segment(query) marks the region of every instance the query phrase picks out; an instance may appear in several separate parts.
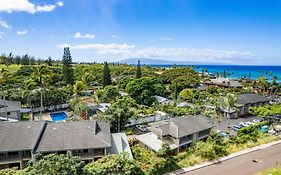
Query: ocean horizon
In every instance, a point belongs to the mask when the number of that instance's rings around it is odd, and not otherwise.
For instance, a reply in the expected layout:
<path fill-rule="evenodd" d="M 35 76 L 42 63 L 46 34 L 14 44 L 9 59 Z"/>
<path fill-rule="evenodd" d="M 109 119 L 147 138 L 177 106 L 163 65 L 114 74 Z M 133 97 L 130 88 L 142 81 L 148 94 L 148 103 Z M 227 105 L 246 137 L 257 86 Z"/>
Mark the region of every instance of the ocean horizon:
<path fill-rule="evenodd" d="M 278 78 L 276 82 L 281 82 L 281 66 L 268 65 L 259 65 L 261 66 L 253 65 L 190 65 L 186 65 L 182 64 L 184 65 L 176 65 L 178 67 L 192 67 L 198 72 L 206 71 L 213 74 L 217 75 L 221 75 L 225 72 L 227 73 L 226 77 L 234 79 L 241 78 L 247 78 L 256 79 L 262 76 L 267 77 L 268 81 L 272 81 L 272 79 L 275 75 Z M 170 64 L 162 65 L 150 65 L 146 64 L 147 66 L 158 67 L 169 68 L 175 66 Z"/>

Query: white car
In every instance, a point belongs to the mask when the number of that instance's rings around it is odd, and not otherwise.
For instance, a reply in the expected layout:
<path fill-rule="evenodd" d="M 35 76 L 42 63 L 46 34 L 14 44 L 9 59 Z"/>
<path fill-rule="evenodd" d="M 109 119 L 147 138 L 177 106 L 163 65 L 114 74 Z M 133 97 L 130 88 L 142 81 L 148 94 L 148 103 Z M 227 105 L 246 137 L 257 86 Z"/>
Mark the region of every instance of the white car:
<path fill-rule="evenodd" d="M 250 126 L 247 124 L 242 122 L 238 124 L 241 126 L 244 127 Z"/>
<path fill-rule="evenodd" d="M 258 119 L 255 119 L 251 122 L 256 123 L 262 122 Z"/>
<path fill-rule="evenodd" d="M 245 124 L 252 125 L 255 123 L 249 121 L 247 122 L 245 122 Z"/>

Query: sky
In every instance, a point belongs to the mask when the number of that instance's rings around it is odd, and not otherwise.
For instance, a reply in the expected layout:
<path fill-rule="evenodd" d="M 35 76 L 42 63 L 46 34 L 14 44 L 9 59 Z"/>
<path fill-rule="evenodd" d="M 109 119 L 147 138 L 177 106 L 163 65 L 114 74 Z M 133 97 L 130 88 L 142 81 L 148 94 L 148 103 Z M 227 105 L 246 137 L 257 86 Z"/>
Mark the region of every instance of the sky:
<path fill-rule="evenodd" d="M 146 58 L 172 60 L 189 62 L 257 65 L 281 65 L 281 0 L 48 0 L 44 1 L 38 0 L 0 0 L 0 53 L 12 53 L 16 55 L 28 54 L 35 57 L 46 59 L 49 55 L 54 59 L 61 59 L 63 54 L 63 47 L 69 47 L 74 61 L 79 62 L 85 61 L 90 62 L 117 61 L 128 58 Z"/>

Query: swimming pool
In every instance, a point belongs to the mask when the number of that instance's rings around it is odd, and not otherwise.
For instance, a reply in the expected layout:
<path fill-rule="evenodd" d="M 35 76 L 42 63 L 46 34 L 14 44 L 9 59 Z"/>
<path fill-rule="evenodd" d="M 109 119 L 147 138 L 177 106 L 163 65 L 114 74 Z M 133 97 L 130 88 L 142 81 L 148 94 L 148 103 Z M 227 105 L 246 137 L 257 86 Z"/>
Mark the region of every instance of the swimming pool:
<path fill-rule="evenodd" d="M 66 121 L 64 120 L 68 117 L 67 114 L 65 112 L 60 112 L 56 113 L 51 113 L 50 115 L 53 121 L 55 122 Z"/>

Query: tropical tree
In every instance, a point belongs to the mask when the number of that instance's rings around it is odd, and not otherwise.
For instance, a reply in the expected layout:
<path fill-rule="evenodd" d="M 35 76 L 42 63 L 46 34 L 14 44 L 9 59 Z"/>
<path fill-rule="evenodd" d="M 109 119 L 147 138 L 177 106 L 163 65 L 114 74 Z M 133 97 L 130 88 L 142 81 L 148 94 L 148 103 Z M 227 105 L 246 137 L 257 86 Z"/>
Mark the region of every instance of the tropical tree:
<path fill-rule="evenodd" d="M 133 159 L 129 159 L 128 154 L 124 152 L 120 154 L 115 154 L 106 156 L 102 158 L 87 165 L 86 166 L 87 172 L 91 175 L 144 175 L 144 174 L 140 167 Z"/>
<path fill-rule="evenodd" d="M 28 79 L 30 80 L 24 81 L 22 89 L 22 97 L 23 99 L 27 99 L 26 102 L 28 105 L 30 109 L 31 113 L 33 113 L 32 110 L 32 106 L 30 97 L 31 93 L 31 91 L 35 88 L 36 84 L 32 79 Z M 33 119 L 34 118 L 30 119 L 33 120 Z"/>
<path fill-rule="evenodd" d="M 70 52 L 69 47 L 65 47 L 64 49 L 63 60 L 62 59 L 63 67 L 63 73 L 66 83 L 69 84 L 73 85 L 74 83 L 74 76 L 72 64 L 72 58 Z"/>
<path fill-rule="evenodd" d="M 32 75 L 35 81 L 40 88 L 40 119 L 42 119 L 43 103 L 43 93 L 47 77 L 50 76 L 46 73 L 48 73 L 48 70 L 45 65 L 41 65 L 39 66 L 35 66 L 33 67 L 33 71 Z"/>
<path fill-rule="evenodd" d="M 227 94 L 226 98 L 225 96 L 223 102 L 223 106 L 227 108 L 228 112 L 229 111 L 235 108 L 235 104 L 237 100 L 237 99 L 236 95 L 232 94 Z M 230 118 L 229 116 L 228 118 Z"/>
<path fill-rule="evenodd" d="M 119 96 L 120 96 L 120 94 L 117 87 L 115 86 L 109 85 L 102 89 L 98 89 L 100 90 L 96 91 L 96 94 L 98 98 L 99 99 L 104 102 L 110 102 L 115 99 Z"/>
<path fill-rule="evenodd" d="M 136 73 L 136 78 L 141 78 L 142 75 L 141 68 L 140 60 L 138 60 L 137 68 Z"/>
<path fill-rule="evenodd" d="M 165 90 L 165 88 L 162 83 L 162 82 L 158 81 L 160 80 L 155 78 L 142 77 L 142 78 L 131 80 L 126 86 L 126 91 L 132 98 L 136 100 L 137 103 L 150 106 L 154 103 L 156 102 L 156 98 L 153 96 L 158 95 L 163 95 Z"/>
<path fill-rule="evenodd" d="M 140 108 L 138 104 L 132 98 L 128 96 L 125 96 L 121 98 L 116 100 L 105 112 L 105 120 L 110 122 L 111 126 L 111 131 L 116 132 L 120 132 L 125 126 L 129 121 L 131 118 L 135 117 L 140 114 L 139 113 L 138 109 Z"/>
<path fill-rule="evenodd" d="M 260 92 L 267 92 L 269 85 L 269 84 L 266 77 L 262 76 L 260 77 L 256 80 L 259 93 Z"/>
<path fill-rule="evenodd" d="M 88 87 L 83 83 L 85 82 L 79 81 L 75 81 L 75 84 L 73 86 L 73 92 L 76 97 L 81 91 L 82 91 L 86 89 Z"/>
<path fill-rule="evenodd" d="M 103 76 L 102 83 L 104 87 L 112 84 L 111 77 L 111 75 L 108 63 L 106 61 L 104 64 L 103 72 Z"/>
<path fill-rule="evenodd" d="M 55 175 L 59 174 L 64 175 L 85 175 L 87 174 L 85 168 L 84 170 L 85 163 L 77 156 L 73 156 L 69 153 L 65 154 L 50 154 L 45 156 L 39 155 L 35 155 L 35 159 L 30 162 L 30 166 L 27 169 L 27 174 L 30 175 L 42 175 L 46 174 L 51 175 Z"/>
<path fill-rule="evenodd" d="M 8 70 L 1 68 L 0 71 L 0 83 L 1 89 L 3 96 L 3 103 L 5 111 L 5 116 L 7 119 L 8 122 L 7 106 L 6 103 L 5 90 L 4 83 L 9 79 L 10 75 L 10 72 L 9 74 Z"/>

